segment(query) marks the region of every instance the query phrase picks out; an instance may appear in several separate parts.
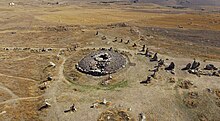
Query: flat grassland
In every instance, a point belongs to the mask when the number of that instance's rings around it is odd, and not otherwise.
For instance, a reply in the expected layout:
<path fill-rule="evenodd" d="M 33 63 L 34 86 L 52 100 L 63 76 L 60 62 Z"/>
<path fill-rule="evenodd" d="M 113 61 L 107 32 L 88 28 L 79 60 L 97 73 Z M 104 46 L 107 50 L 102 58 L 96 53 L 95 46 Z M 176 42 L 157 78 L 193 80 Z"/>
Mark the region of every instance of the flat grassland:
<path fill-rule="evenodd" d="M 183 121 L 196 120 L 220 120 L 220 103 L 219 94 L 220 86 L 219 77 L 207 76 L 198 77 L 180 70 L 188 63 L 192 62 L 194 57 L 201 62 L 201 68 L 207 64 L 211 63 L 220 68 L 220 15 L 216 12 L 205 10 L 196 10 L 187 8 L 181 9 L 177 9 L 161 6 L 154 4 L 133 4 L 125 2 L 112 3 L 90 2 L 68 2 L 57 4 L 49 2 L 29 1 L 27 3 L 22 1 L 16 2 L 14 6 L 9 6 L 7 1 L 0 1 L 0 55 L 0 120 L 5 121 L 9 120 L 16 121 L 27 120 L 42 121 L 93 121 L 106 119 L 105 115 L 112 111 L 115 116 L 115 120 L 122 115 L 117 112 L 125 112 L 134 120 L 138 120 L 138 114 L 143 112 L 149 121 L 160 120 L 166 121 L 175 120 Z M 101 48 L 103 47 L 108 48 L 112 47 L 122 52 L 127 53 L 125 55 L 130 61 L 125 68 L 112 75 L 113 78 L 107 86 L 100 85 L 108 76 L 95 77 L 78 72 L 75 67 L 78 61 L 92 50 Z M 153 74 L 148 70 L 154 68 L 157 62 L 149 62 L 149 59 L 141 54 L 142 45 L 146 45 L 152 52 L 159 52 L 159 58 L 164 59 L 166 66 L 171 62 L 176 62 L 175 76 L 165 71 L 163 66 L 158 75 L 149 85 L 141 85 L 140 82 L 146 79 L 148 75 Z M 101 101 L 105 98 L 112 103 L 107 106 L 100 105 L 98 108 L 93 109 L 89 107 L 95 102 Z M 189 79 L 194 85 L 185 90 L 179 86 Z M 70 113 L 63 113 L 74 103 L 78 112 Z M 38 109 L 43 105 L 45 100 L 52 105 L 50 107 L 39 111 Z M 51 67 L 50 62 L 56 63 L 56 67 Z M 52 77 L 52 80 L 48 81 L 48 77 Z M 138 46 L 133 47 L 134 43 Z M 117 38 L 117 42 L 113 41 Z M 123 42 L 119 42 L 122 38 Z"/>

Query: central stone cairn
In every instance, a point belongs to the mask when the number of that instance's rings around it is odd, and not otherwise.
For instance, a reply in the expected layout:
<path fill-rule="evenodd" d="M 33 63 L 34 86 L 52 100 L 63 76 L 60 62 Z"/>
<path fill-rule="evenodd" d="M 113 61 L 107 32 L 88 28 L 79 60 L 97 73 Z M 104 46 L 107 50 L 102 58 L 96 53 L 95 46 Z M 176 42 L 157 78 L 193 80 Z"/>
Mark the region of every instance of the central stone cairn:
<path fill-rule="evenodd" d="M 125 67 L 126 63 L 126 58 L 125 58 L 119 53 L 113 51 L 105 50 L 98 50 L 100 51 L 93 52 L 83 58 L 76 66 L 79 71 L 89 74 L 97 76 L 99 76 L 114 73 L 119 69 Z"/>

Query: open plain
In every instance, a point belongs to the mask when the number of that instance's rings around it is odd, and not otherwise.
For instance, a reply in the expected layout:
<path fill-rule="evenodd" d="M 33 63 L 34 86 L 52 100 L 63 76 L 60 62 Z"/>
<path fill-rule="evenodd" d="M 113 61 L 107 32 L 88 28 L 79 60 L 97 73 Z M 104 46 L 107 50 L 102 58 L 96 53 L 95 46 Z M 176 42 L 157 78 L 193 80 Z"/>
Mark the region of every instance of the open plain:
<path fill-rule="evenodd" d="M 92 1 L 88 0 L 60 0 L 56 1 L 46 0 L 14 0 L 12 4 L 7 0 L 0 0 L 0 7 L 0 120 L 3 121 L 220 121 L 220 114 L 220 5 L 216 0 L 214 5 L 203 2 L 198 5 L 187 5 L 183 7 L 173 6 L 174 0 L 169 0 L 170 2 L 142 2 L 126 1 L 96 0 Z M 126 60 L 126 64 L 115 72 L 103 75 L 98 74 L 105 71 L 106 63 L 115 66 L 122 60 L 109 61 L 112 57 L 105 53 L 91 58 L 95 60 L 87 62 L 90 72 L 95 72 L 95 75 L 86 73 L 77 69 L 77 66 L 82 59 L 92 53 L 100 50 L 113 51 L 123 56 Z M 198 65 L 194 68 L 193 66 L 188 69 L 182 69 L 189 63 Z M 174 68 L 171 63 L 175 64 Z"/>

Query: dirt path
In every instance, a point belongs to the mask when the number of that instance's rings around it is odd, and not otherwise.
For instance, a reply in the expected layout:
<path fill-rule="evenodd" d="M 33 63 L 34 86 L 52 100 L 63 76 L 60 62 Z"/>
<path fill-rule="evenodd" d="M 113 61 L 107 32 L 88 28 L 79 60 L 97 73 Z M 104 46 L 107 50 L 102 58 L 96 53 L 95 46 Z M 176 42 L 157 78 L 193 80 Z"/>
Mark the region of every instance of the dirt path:
<path fill-rule="evenodd" d="M 15 76 L 8 75 L 0 73 L 0 76 L 5 76 L 10 78 L 14 78 L 24 80 L 35 82 L 36 82 L 36 80 L 28 78 Z"/>
<path fill-rule="evenodd" d="M 61 110 L 57 102 L 57 93 L 59 89 L 59 85 L 64 81 L 68 83 L 69 82 L 65 81 L 65 78 L 63 74 L 64 66 L 65 60 L 66 62 L 66 57 L 65 57 L 61 55 L 59 55 L 60 52 L 56 55 L 58 55 L 60 56 L 58 57 L 62 59 L 62 63 L 56 68 L 58 68 L 58 72 L 56 78 L 55 76 L 55 81 L 51 84 L 50 88 L 46 91 L 45 96 L 46 94 L 45 98 L 48 99 L 49 99 L 49 100 L 52 105 L 50 109 L 51 113 L 50 112 L 49 117 L 53 117 L 55 116 L 57 121 L 61 120 L 59 118 L 59 114 L 62 114 L 63 112 L 63 110 Z"/>
<path fill-rule="evenodd" d="M 0 85 L 0 90 L 3 90 L 10 94 L 12 97 L 12 99 L 19 98 L 16 94 L 14 94 L 11 90 L 6 87 L 1 85 L 1 82 Z"/>
<path fill-rule="evenodd" d="M 37 96 L 35 97 L 30 97 L 18 98 L 12 99 L 2 102 L 0 102 L 0 106 L 2 104 L 10 103 L 14 103 L 18 101 L 23 100 L 36 99 L 41 97 L 43 96 Z"/>

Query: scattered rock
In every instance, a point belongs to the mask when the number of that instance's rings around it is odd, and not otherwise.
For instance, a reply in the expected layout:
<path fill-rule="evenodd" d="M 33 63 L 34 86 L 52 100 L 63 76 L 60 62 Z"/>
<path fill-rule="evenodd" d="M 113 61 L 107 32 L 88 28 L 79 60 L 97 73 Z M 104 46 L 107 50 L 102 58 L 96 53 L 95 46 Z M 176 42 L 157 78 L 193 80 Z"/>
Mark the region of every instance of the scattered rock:
<path fill-rule="evenodd" d="M 41 90 L 45 90 L 47 87 L 47 82 L 44 82 L 37 87 Z"/>
<path fill-rule="evenodd" d="M 153 73 L 153 74 L 150 75 L 152 78 L 157 79 L 157 75 L 155 70 Z"/>
<path fill-rule="evenodd" d="M 183 26 L 179 25 L 178 24 L 178 28 L 185 28 Z"/>
<path fill-rule="evenodd" d="M 71 105 L 70 109 L 64 111 L 64 113 L 71 112 L 76 112 L 77 110 L 74 103 L 73 105 L 72 103 L 72 107 Z"/>
<path fill-rule="evenodd" d="M 157 53 L 155 53 L 153 57 L 153 58 L 150 59 L 151 62 L 156 61 L 158 61 Z"/>
<path fill-rule="evenodd" d="M 50 76 L 48 76 L 47 79 L 47 81 L 52 81 L 54 79 Z"/>
<path fill-rule="evenodd" d="M 101 38 L 102 40 L 106 40 L 107 39 L 106 36 L 102 36 Z"/>
<path fill-rule="evenodd" d="M 128 114 L 129 113 L 123 110 L 115 109 L 110 109 L 112 110 L 108 110 L 104 112 L 99 116 L 98 121 L 134 121 L 134 119 Z"/>
<path fill-rule="evenodd" d="M 120 42 L 121 44 L 123 41 L 123 39 L 121 39 Z"/>
<path fill-rule="evenodd" d="M 152 55 L 150 53 L 148 47 L 145 52 L 145 56 L 148 57 L 152 57 Z"/>
<path fill-rule="evenodd" d="M 127 111 L 131 111 L 133 109 L 129 108 L 128 107 Z"/>
<path fill-rule="evenodd" d="M 135 43 L 131 46 L 133 47 L 137 47 L 137 44 Z"/>
<path fill-rule="evenodd" d="M 89 107 L 92 108 L 100 108 L 101 106 L 102 105 L 107 106 L 107 107 L 111 105 L 111 102 L 106 100 L 105 98 L 101 101 L 98 100 L 92 104 L 93 105 Z"/>
<path fill-rule="evenodd" d="M 158 67 L 164 66 L 165 64 L 164 65 L 164 60 L 162 59 L 161 58 L 158 62 Z"/>
<path fill-rule="evenodd" d="M 8 113 L 6 111 L 2 111 L 0 114 L 1 115 Z"/>
<path fill-rule="evenodd" d="M 159 70 L 159 66 L 155 66 L 155 68 L 153 69 L 149 69 L 149 71 L 154 72 L 158 72 Z"/>
<path fill-rule="evenodd" d="M 208 70 L 218 70 L 218 68 L 217 68 L 212 64 L 207 64 L 209 65 L 205 65 L 207 66 L 203 69 Z"/>
<path fill-rule="evenodd" d="M 216 72 L 213 72 L 211 75 L 211 76 L 215 76 L 220 77 L 220 73 Z"/>
<path fill-rule="evenodd" d="M 14 2 L 10 2 L 9 5 L 10 6 L 15 6 L 15 3 Z"/>
<path fill-rule="evenodd" d="M 132 27 L 134 28 L 130 28 L 130 32 L 135 35 L 139 35 L 140 33 L 139 29 L 136 27 Z"/>
<path fill-rule="evenodd" d="M 144 52 L 145 50 L 146 45 L 143 45 L 142 50 L 140 51 Z"/>
<path fill-rule="evenodd" d="M 92 104 L 93 105 L 89 107 L 91 108 L 99 108 L 99 103 L 96 102 Z"/>
<path fill-rule="evenodd" d="M 196 69 L 200 66 L 200 62 L 197 62 L 194 58 L 194 60 L 190 69 Z"/>
<path fill-rule="evenodd" d="M 126 44 L 129 44 L 130 42 L 130 40 L 126 40 L 128 41 L 124 43 Z"/>
<path fill-rule="evenodd" d="M 213 93 L 213 90 L 210 88 L 205 89 L 210 93 Z"/>
<path fill-rule="evenodd" d="M 184 89 L 188 89 L 192 87 L 193 85 L 193 83 L 192 82 L 188 80 L 185 80 L 181 82 L 179 86 L 180 88 Z"/>
<path fill-rule="evenodd" d="M 101 83 L 101 84 L 107 86 L 105 85 L 109 85 L 111 80 L 112 80 L 112 76 L 110 75 L 109 74 L 108 78 L 104 79 Z"/>
<path fill-rule="evenodd" d="M 128 24 L 123 22 L 124 23 L 119 23 L 107 25 L 109 27 L 129 27 L 129 25 Z"/>
<path fill-rule="evenodd" d="M 117 42 L 117 37 L 114 38 L 116 39 L 112 42 Z"/>
<path fill-rule="evenodd" d="M 172 77 L 170 78 L 169 79 L 169 83 L 175 83 L 176 81 L 177 80 L 173 77 Z"/>
<path fill-rule="evenodd" d="M 140 82 L 140 84 L 149 84 L 151 81 L 151 76 L 148 76 L 146 80 Z"/>
<path fill-rule="evenodd" d="M 99 34 L 98 30 L 95 35 L 97 36 Z"/>
<path fill-rule="evenodd" d="M 106 106 L 108 106 L 112 103 L 109 101 L 108 101 L 104 98 L 102 102 L 98 103 Z"/>
<path fill-rule="evenodd" d="M 197 75 L 199 78 L 201 74 L 198 69 L 191 69 L 187 71 L 189 72 L 189 73 Z"/>
<path fill-rule="evenodd" d="M 139 116 L 139 120 L 137 121 L 146 121 L 146 115 L 145 117 L 144 113 L 140 113 Z"/>
<path fill-rule="evenodd" d="M 191 67 L 191 63 L 188 63 L 185 67 L 180 70 L 189 70 Z"/>
<path fill-rule="evenodd" d="M 68 27 L 64 26 L 56 26 L 52 27 L 46 27 L 47 32 L 48 31 L 52 31 L 61 32 L 68 31 L 70 29 Z"/>
<path fill-rule="evenodd" d="M 199 97 L 198 92 L 189 92 L 188 95 L 190 98 L 197 99 Z"/>
<path fill-rule="evenodd" d="M 199 97 L 198 92 L 190 92 L 186 95 L 188 96 L 183 100 L 186 106 L 190 108 L 194 108 L 198 107 L 199 103 Z"/>
<path fill-rule="evenodd" d="M 45 100 L 40 106 L 38 109 L 40 111 L 44 109 L 46 109 L 52 106 L 51 105 L 51 104 L 46 101 L 48 100 Z"/>
<path fill-rule="evenodd" d="M 176 67 L 175 66 L 174 62 L 171 62 L 169 66 L 164 69 L 167 70 L 172 70 Z"/>
<path fill-rule="evenodd" d="M 11 34 L 16 34 L 16 32 L 11 32 Z"/>
<path fill-rule="evenodd" d="M 183 100 L 185 105 L 190 108 L 194 108 L 198 107 L 199 101 L 196 99 L 187 98 Z"/>

